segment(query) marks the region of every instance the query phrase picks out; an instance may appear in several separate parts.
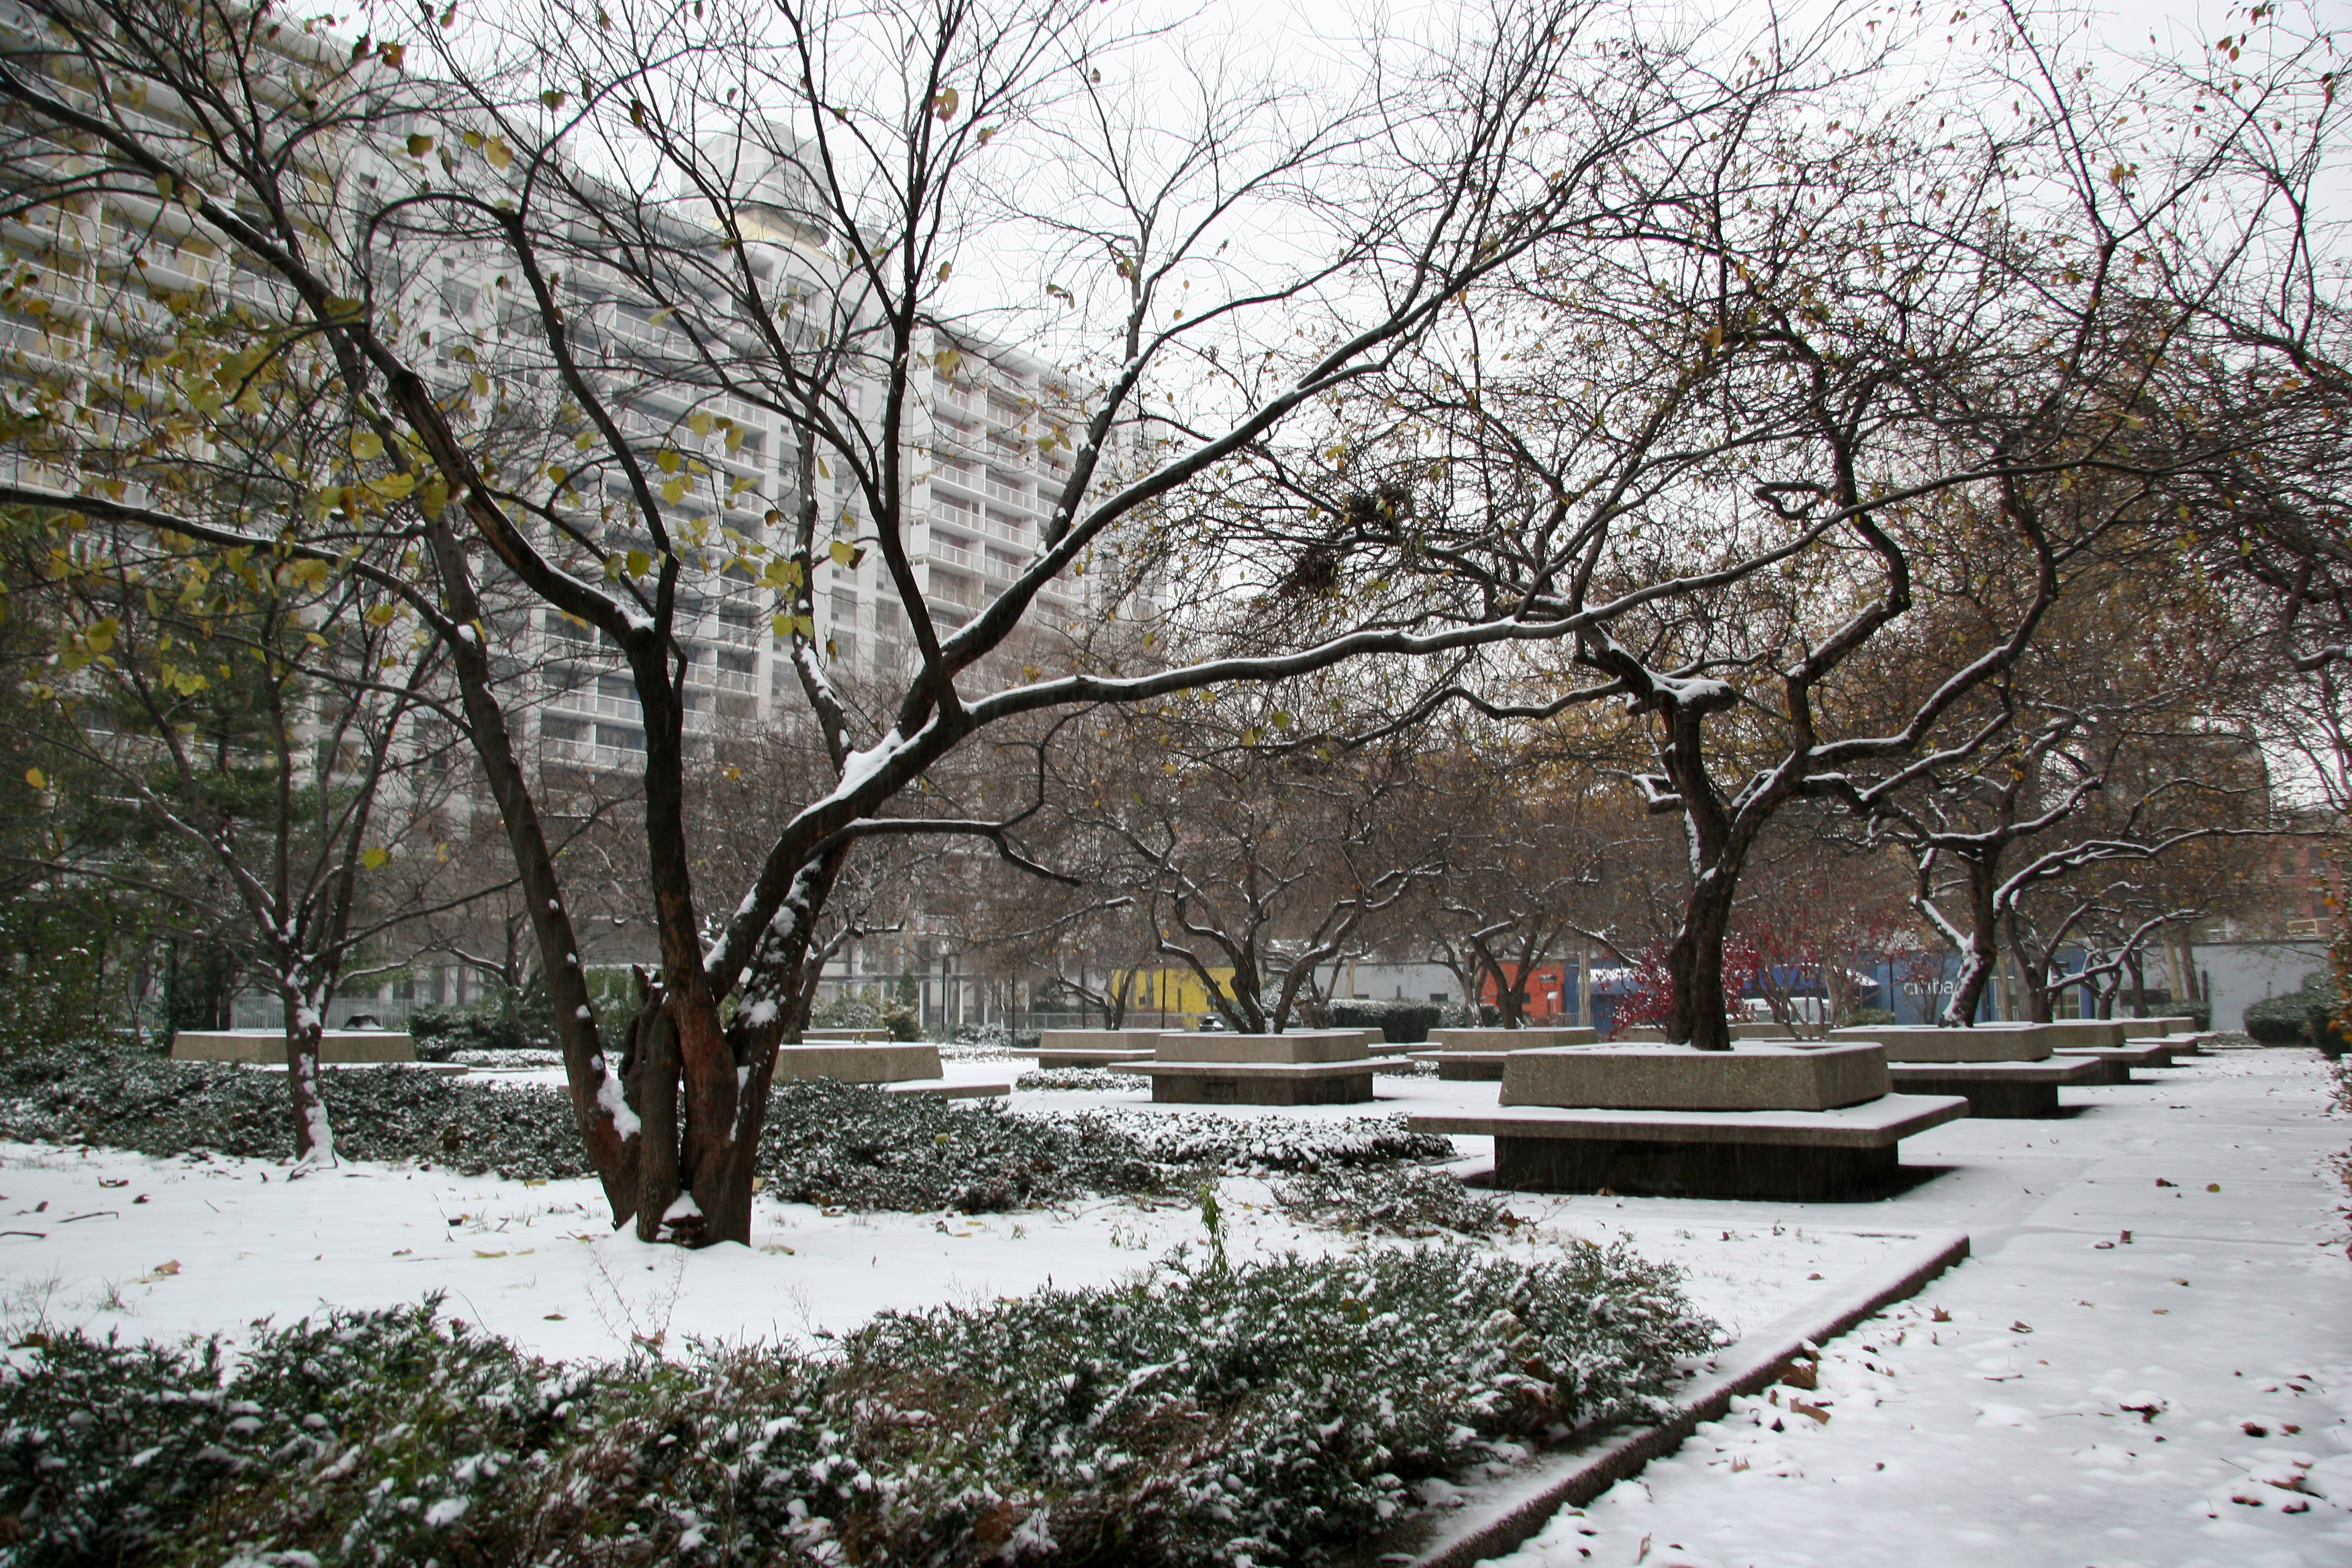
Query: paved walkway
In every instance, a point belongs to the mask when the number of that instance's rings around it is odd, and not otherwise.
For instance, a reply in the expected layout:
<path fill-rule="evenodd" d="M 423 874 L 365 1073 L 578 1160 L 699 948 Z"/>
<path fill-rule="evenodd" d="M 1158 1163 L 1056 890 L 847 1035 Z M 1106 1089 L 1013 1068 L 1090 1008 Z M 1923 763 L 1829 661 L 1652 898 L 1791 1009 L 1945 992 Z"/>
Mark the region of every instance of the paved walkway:
<path fill-rule="evenodd" d="M 2352 1146 L 2352 1120 L 2330 1112 L 2325 1066 L 2310 1052 L 2252 1049 L 2185 1064 L 2152 1083 L 2065 1093 L 2091 1109 L 2063 1121 L 1959 1121 L 1905 1143 L 1906 1162 L 1951 1169 L 1870 1215 L 1847 1206 L 1624 1202 L 1627 1218 L 1654 1208 L 1699 1223 L 1754 1221 L 1764 1209 L 1828 1226 L 1869 1223 L 1967 1230 L 1975 1255 L 1927 1292 L 1826 1347 L 1814 1392 L 1782 1387 L 1706 1427 L 1676 1455 L 1551 1526 L 1506 1563 L 1514 1568 L 1644 1563 L 1645 1568 L 2307 1568 L 2352 1563 L 2352 1268 L 2346 1256 L 2344 1192 L 2329 1163 Z"/>

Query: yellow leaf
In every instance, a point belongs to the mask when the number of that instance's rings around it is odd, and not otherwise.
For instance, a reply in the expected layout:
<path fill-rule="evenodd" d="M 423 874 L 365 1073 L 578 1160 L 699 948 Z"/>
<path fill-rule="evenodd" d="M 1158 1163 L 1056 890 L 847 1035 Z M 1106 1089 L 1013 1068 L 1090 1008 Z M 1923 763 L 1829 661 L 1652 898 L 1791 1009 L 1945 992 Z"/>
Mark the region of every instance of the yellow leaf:
<path fill-rule="evenodd" d="M 420 160 L 434 147 L 435 140 L 432 136 L 421 133 L 411 133 L 406 140 L 406 148 L 410 157 Z"/>
<path fill-rule="evenodd" d="M 665 502 L 673 505 L 678 504 L 684 498 L 689 484 L 689 479 L 682 475 L 668 480 L 660 487 L 660 493 Z"/>
<path fill-rule="evenodd" d="M 567 94 L 561 89 L 551 89 L 541 94 L 541 101 L 551 110 L 560 110 L 567 98 Z"/>
<path fill-rule="evenodd" d="M 373 432 L 361 431 L 353 434 L 351 439 L 352 451 L 355 458 L 362 459 L 372 458 L 380 456 L 384 449 L 384 444 L 381 437 Z"/>
<path fill-rule="evenodd" d="M 939 281 L 947 281 L 952 273 L 952 262 L 943 262 L 939 268 L 937 276 Z"/>
<path fill-rule="evenodd" d="M 821 476 L 827 479 L 832 478 L 829 464 L 820 456 L 817 459 L 817 466 Z"/>
<path fill-rule="evenodd" d="M 484 374 L 478 371 L 470 375 L 470 384 L 474 396 L 487 396 L 490 389 L 489 381 Z"/>
<path fill-rule="evenodd" d="M 631 549 L 625 555 L 625 569 L 630 576 L 643 576 L 650 568 L 652 563 L 650 555 L 643 550 Z"/>
<path fill-rule="evenodd" d="M 856 553 L 853 546 L 846 542 L 835 541 L 829 545 L 829 553 L 833 561 L 837 566 L 847 567 L 853 563 Z"/>
<path fill-rule="evenodd" d="M 371 488 L 387 500 L 404 499 L 415 489 L 416 482 L 414 474 L 395 473 L 382 477 L 371 482 Z"/>
<path fill-rule="evenodd" d="M 27 770 L 24 775 L 27 784 L 36 790 L 46 789 L 47 782 L 41 770 L 35 766 Z"/>
<path fill-rule="evenodd" d="M 418 504 L 421 510 L 429 516 L 436 516 L 446 505 L 450 497 L 446 482 L 437 478 L 425 482 L 418 495 Z"/>
<path fill-rule="evenodd" d="M 950 87 L 941 89 L 933 101 L 934 110 L 942 122 L 950 121 L 956 114 L 960 100 L 958 90 Z"/>
<path fill-rule="evenodd" d="M 689 416 L 688 422 L 688 427 L 698 436 L 708 436 L 713 426 L 713 417 L 708 411 L 698 410 Z"/>
<path fill-rule="evenodd" d="M 656 454 L 656 465 L 664 473 L 675 473 L 681 465 L 681 459 L 679 454 L 673 450 L 664 449 Z"/>
<path fill-rule="evenodd" d="M 365 614 L 364 619 L 372 626 L 381 627 L 389 624 L 397 613 L 396 605 L 387 602 L 370 608 Z"/>
<path fill-rule="evenodd" d="M 371 870 L 379 868 L 387 863 L 391 857 L 389 851 L 382 847 L 370 847 L 363 850 L 362 859 L 364 868 Z"/>
<path fill-rule="evenodd" d="M 314 630 L 305 632 L 305 639 L 311 644 L 322 649 L 328 648 L 329 645 L 326 638 Z"/>
<path fill-rule="evenodd" d="M 593 431 L 583 430 L 574 437 L 573 444 L 574 449 L 583 451 L 587 449 L 593 444 L 595 438 Z"/>

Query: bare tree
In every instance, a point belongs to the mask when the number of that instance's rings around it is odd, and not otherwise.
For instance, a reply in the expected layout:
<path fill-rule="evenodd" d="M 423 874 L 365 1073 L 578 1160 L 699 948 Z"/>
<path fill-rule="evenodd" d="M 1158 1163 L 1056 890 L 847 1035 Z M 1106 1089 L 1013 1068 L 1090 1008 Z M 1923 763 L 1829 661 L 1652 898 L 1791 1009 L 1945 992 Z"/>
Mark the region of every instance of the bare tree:
<path fill-rule="evenodd" d="M 1066 812 L 1077 824 L 1118 847 L 1118 857 L 1098 874 L 1142 908 L 1156 953 L 1180 962 L 1201 982 L 1215 1011 L 1238 1033 L 1279 1033 L 1328 1005 L 1327 986 L 1318 976 L 1370 934 L 1367 921 L 1398 907 L 1419 881 L 1436 873 L 1442 850 L 1413 830 L 1409 801 L 1422 786 L 1412 753 L 1402 746 L 1349 752 L 1331 758 L 1264 753 L 1251 743 L 1269 724 L 1272 704 L 1247 696 L 1159 716 L 1129 715 L 1094 731 L 1076 724 L 1053 756 Z"/>
<path fill-rule="evenodd" d="M 1604 782 L 1590 769 L 1562 764 L 1530 751 L 1518 737 L 1459 731 L 1422 740 L 1424 775 L 1417 830 L 1433 851 L 1444 854 L 1444 873 L 1426 882 L 1415 900 L 1414 913 L 1468 998 L 1477 999 L 1491 986 L 1503 1027 L 1517 1029 L 1527 1025 L 1532 975 L 1574 937 L 1605 943 L 1601 892 L 1608 847 L 1591 819 L 1603 805 L 1596 797 Z"/>
<path fill-rule="evenodd" d="M 49 728 L 55 766 L 131 805 L 154 829 L 142 855 L 93 841 L 49 868 L 128 887 L 205 930 L 276 993 L 282 1006 L 294 1155 L 303 1164 L 333 1163 L 335 1142 L 319 1071 L 320 1038 L 334 994 L 400 928 L 467 903 L 484 889 L 451 870 L 457 732 L 434 721 L 436 679 L 445 663 L 436 642 L 415 642 L 384 597 L 310 562 L 265 554 L 220 562 L 140 531 L 106 524 L 21 535 L 8 577 L 17 604 L 57 626 L 62 652 L 39 696 L 68 721 Z"/>
<path fill-rule="evenodd" d="M 814 994 L 810 942 L 853 842 L 882 834 L 1003 833 L 997 821 L 936 818 L 902 806 L 926 773 L 993 724 L 1074 703 L 1151 701 L 1202 685 L 1276 679 L 1369 655 L 1433 653 L 1573 633 L 1587 611 L 1452 598 L 1402 616 L 1389 600 L 1242 654 L 1127 677 L 1083 667 L 987 687 L 1052 584 L 1183 499 L 1213 495 L 1222 468 L 1264 466 L 1274 437 L 1398 361 L 1549 239 L 1608 245 L 1683 195 L 1680 161 L 1714 145 L 1724 119 L 1791 89 L 1781 65 L 1725 79 L 1639 43 L 1585 49 L 1573 7 L 1513 9 L 1337 107 L 1203 79 L 1188 131 L 1143 137 L 1120 107 L 1139 97 L 1087 8 L 1045 0 L 858 9 L 539 5 L 499 36 L 436 31 L 352 52 L 219 0 L 178 8 L 34 0 L 35 39 L 0 59 L 11 138 L 1 205 L 16 216 L 135 205 L 231 260 L 298 337 L 333 356 L 351 417 L 375 438 L 360 479 L 399 504 L 282 536 L 286 549 L 369 578 L 447 642 L 467 724 L 525 886 L 581 1128 L 617 1220 L 687 1242 L 748 1236 L 751 1170 L 775 1050 Z M 512 739 L 482 594 L 507 585 L 616 646 L 646 721 L 645 825 L 661 992 L 639 1017 L 628 1091 L 599 1047 L 562 877 Z M 1049 336 L 1073 385 L 1039 436 L 1070 450 L 1041 554 L 1007 591 L 959 628 L 934 619 L 908 556 L 915 403 L 958 354 L 950 273 L 978 246 L 1048 256 Z M 834 783 L 792 804 L 749 885 L 707 931 L 685 826 L 681 598 L 695 574 L 732 569 L 770 585 Z M 860 735 L 813 637 L 818 563 L 856 556 L 823 478 L 836 464 L 856 507 L 849 525 L 897 591 L 918 667 L 875 729 Z M 685 515 L 689 491 L 723 504 L 721 397 L 768 409 L 798 434 L 792 497 L 759 540 Z M 256 537 L 104 486 L 143 467 L 87 444 L 0 494 L 144 522 L 231 550 Z M 495 355 L 428 343 L 433 259 L 459 253 L 502 279 Z M 372 176 L 322 187 L 296 152 L 317 142 L 386 149 Z M 645 427 L 642 388 L 694 388 L 703 405 Z M 276 348 L 263 333 L 227 385 L 265 384 Z M 1287 252 L 1223 258 L 1225 246 L 1279 231 Z M 243 84 L 279 79 L 301 92 L 253 95 Z"/>

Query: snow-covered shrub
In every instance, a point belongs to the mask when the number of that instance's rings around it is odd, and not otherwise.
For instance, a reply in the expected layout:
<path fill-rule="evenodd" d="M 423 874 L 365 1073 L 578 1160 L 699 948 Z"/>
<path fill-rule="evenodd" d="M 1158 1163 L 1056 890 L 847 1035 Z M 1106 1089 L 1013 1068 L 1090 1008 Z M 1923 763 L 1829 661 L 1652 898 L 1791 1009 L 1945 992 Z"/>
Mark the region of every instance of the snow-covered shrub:
<path fill-rule="evenodd" d="M 229 1155 L 282 1158 L 289 1150 L 284 1083 L 280 1076 L 229 1066 L 121 1055 L 82 1047 L 57 1047 L 0 1058 L 0 1137 L 42 1142 L 85 1142 L 163 1155 L 205 1151 Z M 537 1085 L 493 1086 L 399 1068 L 339 1069 L 325 1075 L 324 1091 L 336 1125 L 338 1152 L 350 1158 L 445 1162 L 471 1173 L 490 1170 L 520 1180 L 587 1174 L 574 1118 L 562 1091 Z"/>
<path fill-rule="evenodd" d="M 1102 1068 L 1062 1068 L 1035 1069 L 1019 1075 L 1012 1087 L 1020 1091 L 1097 1091 L 1133 1092 L 1149 1089 L 1149 1080 L 1139 1076 L 1119 1074 Z"/>
<path fill-rule="evenodd" d="M 994 1212 L 1064 1201 L 1084 1194 L 1155 1191 L 1171 1174 L 1163 1166 L 1192 1163 L 1160 1159 L 1120 1129 L 1065 1119 L 1009 1114 L 995 1106 L 893 1094 L 828 1080 L 778 1085 L 767 1115 L 759 1163 L 769 1194 L 782 1200 L 880 1210 Z"/>
<path fill-rule="evenodd" d="M 940 1043 L 939 1048 L 943 1060 L 1003 1061 L 1020 1056 L 1034 1056 L 1038 1048 L 1038 1036 L 1034 1032 L 1017 1034 L 1002 1023 L 964 1026 L 957 1030 L 953 1038 Z"/>
<path fill-rule="evenodd" d="M 1462 1472 L 1503 1445 L 1657 1411 L 1681 1359 L 1712 1346 L 1717 1331 L 1687 1310 L 1674 1273 L 1616 1248 L 1579 1247 L 1535 1264 L 1459 1247 L 1223 1268 L 1172 1264 L 1137 1282 L 878 1319 L 821 1356 L 772 1346 L 698 1350 L 681 1363 L 546 1363 L 419 1307 L 258 1330 L 234 1366 L 215 1345 L 128 1350 L 70 1333 L 18 1348 L 0 1368 L 0 1510 L 16 1522 L 0 1565 L 261 1562 L 317 1564 L 974 1563 L 1307 1564 L 1356 1552 L 1405 1508 L 1417 1480 Z"/>
<path fill-rule="evenodd" d="M 1410 1165 L 1377 1165 L 1304 1173 L 1276 1187 L 1276 1196 L 1285 1211 L 1302 1223 L 1342 1230 L 1420 1238 L 1451 1234 L 1476 1236 L 1510 1228 L 1519 1222 L 1500 1202 L 1470 1192 L 1452 1173 Z"/>
<path fill-rule="evenodd" d="M 861 1471 L 897 1479 L 858 1532 L 861 1541 L 888 1542 L 890 1562 L 918 1562 L 941 1545 L 968 1562 L 1013 1532 L 1052 1544 L 1049 1561 L 1308 1563 L 1361 1544 L 1404 1507 L 1413 1481 L 1460 1471 L 1495 1444 L 1657 1411 L 1677 1359 L 1710 1347 L 1714 1327 L 1691 1314 L 1672 1274 L 1619 1249 L 1580 1248 L 1538 1265 L 1463 1248 L 1433 1247 L 1328 1259 L 1168 1271 L 1148 1286 L 1041 1292 L 1021 1301 L 877 1319 L 845 1346 L 843 1375 L 870 1414 L 855 1433 Z M 964 1541 L 942 1540 L 940 1523 L 955 1510 L 969 1520 Z"/>
<path fill-rule="evenodd" d="M 1433 1078 L 1438 1075 L 1437 1064 L 1430 1061 L 1418 1061 L 1401 1057 L 1377 1058 L 1373 1071 L 1375 1077 L 1396 1077 Z"/>
<path fill-rule="evenodd" d="M 1399 1117 L 1324 1121 L 1142 1113 L 1013 1114 L 995 1105 L 951 1102 L 829 1081 L 779 1084 L 772 1095 L 758 1168 L 773 1197 L 874 1210 L 995 1212 L 1097 1194 L 1154 1191 L 1209 1171 L 1244 1173 L 1451 1156 L 1447 1140 L 1407 1131 Z M 270 1158 L 287 1152 L 283 1084 L 276 1075 L 225 1066 L 58 1048 L 0 1058 L 0 1139 L 97 1143 L 162 1155 L 198 1152 Z M 561 1179 L 589 1174 L 566 1093 L 545 1084 L 490 1084 L 394 1068 L 337 1069 L 323 1083 L 342 1155 L 356 1159 L 422 1161 L 516 1179 Z"/>
<path fill-rule="evenodd" d="M 1053 1121 L 1096 1134 L 1120 1133 L 1137 1142 L 1149 1160 L 1169 1166 L 1253 1175 L 1402 1162 L 1425 1163 L 1454 1158 L 1455 1150 L 1444 1136 L 1412 1131 L 1401 1115 L 1307 1121 L 1274 1115 L 1229 1117 L 1211 1114 L 1106 1109 L 1060 1113 Z"/>

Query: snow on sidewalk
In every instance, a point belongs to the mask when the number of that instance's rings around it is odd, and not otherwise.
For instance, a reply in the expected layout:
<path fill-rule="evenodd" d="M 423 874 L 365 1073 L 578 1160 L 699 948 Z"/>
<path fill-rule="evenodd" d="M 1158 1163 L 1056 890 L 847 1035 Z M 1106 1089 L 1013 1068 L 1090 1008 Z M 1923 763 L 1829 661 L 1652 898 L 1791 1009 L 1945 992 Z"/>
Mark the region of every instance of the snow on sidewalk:
<path fill-rule="evenodd" d="M 2182 1065 L 2155 1083 L 2067 1093 L 2095 1107 L 2072 1121 L 1957 1122 L 1905 1144 L 1905 1161 L 1952 1169 L 1876 1211 L 1888 1223 L 1968 1230 L 1974 1257 L 1906 1302 L 1825 1347 L 1816 1391 L 1781 1386 L 1701 1429 L 1678 1453 L 1552 1524 L 1496 1568 L 2310 1568 L 2352 1563 L 2352 1283 L 2337 1185 L 2325 1163 L 2352 1142 L 2352 1123 L 2328 1114 L 2323 1063 L 2307 1051 L 2239 1051 Z M 1748 1216 L 1766 1205 L 1672 1205 L 1691 1221 Z M 1815 1207 L 1783 1214 L 1852 1224 L 1855 1211 Z M 1632 1219 L 1662 1205 L 1628 1203 Z"/>

